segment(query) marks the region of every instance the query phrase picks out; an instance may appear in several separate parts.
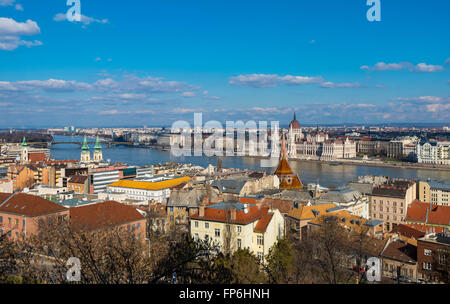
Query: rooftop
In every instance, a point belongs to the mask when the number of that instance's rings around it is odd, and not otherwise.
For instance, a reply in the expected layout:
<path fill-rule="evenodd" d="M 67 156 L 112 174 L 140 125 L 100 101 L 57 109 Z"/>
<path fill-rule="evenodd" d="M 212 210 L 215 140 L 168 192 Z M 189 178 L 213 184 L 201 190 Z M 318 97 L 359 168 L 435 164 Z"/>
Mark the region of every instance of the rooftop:
<path fill-rule="evenodd" d="M 159 181 L 155 182 L 147 181 L 125 180 L 121 180 L 109 185 L 110 187 L 127 188 L 147 190 L 161 190 L 175 187 L 190 180 L 190 177 L 178 177 L 180 178 L 175 178 L 167 180 Z"/>
<path fill-rule="evenodd" d="M 60 205 L 46 199 L 40 197 L 22 193 L 18 193 L 16 194 L 0 194 L 0 212 L 15 214 L 26 216 L 36 216 L 59 212 L 68 210 Z"/>
<path fill-rule="evenodd" d="M 129 206 L 113 201 L 109 201 L 107 202 L 94 204 L 72 208 L 70 210 L 70 217 L 71 223 L 76 229 L 93 230 L 114 226 L 117 226 L 137 221 L 144 220 L 144 216 L 133 207 Z"/>

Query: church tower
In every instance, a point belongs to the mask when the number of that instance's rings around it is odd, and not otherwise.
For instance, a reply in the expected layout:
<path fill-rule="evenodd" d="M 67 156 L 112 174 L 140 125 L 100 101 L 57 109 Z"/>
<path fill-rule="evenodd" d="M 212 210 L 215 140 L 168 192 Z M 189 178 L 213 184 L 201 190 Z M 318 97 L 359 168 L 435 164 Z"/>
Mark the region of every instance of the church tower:
<path fill-rule="evenodd" d="M 29 147 L 26 141 L 26 139 L 24 136 L 23 141 L 21 145 L 22 146 L 21 157 L 21 162 L 24 163 L 28 163 L 29 161 Z"/>
<path fill-rule="evenodd" d="M 282 144 L 281 151 L 280 162 L 275 173 L 278 177 L 280 181 L 280 189 L 302 189 L 303 185 L 301 181 L 297 175 L 293 172 L 289 164 L 288 159 L 286 144 L 285 136 L 286 135 L 282 134 Z"/>
<path fill-rule="evenodd" d="M 87 163 L 91 161 L 89 147 L 87 143 L 87 139 L 85 135 L 83 143 L 81 150 L 82 148 L 81 157 L 81 162 Z"/>
<path fill-rule="evenodd" d="M 96 145 L 95 143 L 93 157 L 94 162 L 99 162 L 103 161 L 102 148 L 102 146 L 100 144 L 99 136 L 97 136 Z"/>

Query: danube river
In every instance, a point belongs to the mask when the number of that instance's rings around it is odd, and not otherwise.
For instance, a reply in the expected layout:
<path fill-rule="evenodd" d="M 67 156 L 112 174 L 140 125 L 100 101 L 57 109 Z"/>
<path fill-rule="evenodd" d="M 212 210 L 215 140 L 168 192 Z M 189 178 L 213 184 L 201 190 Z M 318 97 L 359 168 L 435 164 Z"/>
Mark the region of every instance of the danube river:
<path fill-rule="evenodd" d="M 293 170 L 297 172 L 304 183 L 315 183 L 319 182 L 322 186 L 342 186 L 359 176 L 368 175 L 378 175 L 389 176 L 397 178 L 422 179 L 434 179 L 446 181 L 450 181 L 450 171 L 438 171 L 418 169 L 412 169 L 377 167 L 371 167 L 355 165 L 332 165 L 325 163 L 302 161 L 291 161 L 290 163 Z M 103 149 L 103 155 L 105 160 L 109 160 L 113 163 L 119 162 L 137 166 L 162 164 L 171 161 L 181 163 L 188 163 L 205 167 L 209 164 L 217 166 L 217 158 L 204 156 L 200 157 L 174 157 L 169 151 L 121 146 L 120 147 L 106 148 Z M 277 168 L 260 168 L 260 159 L 248 157 L 222 157 L 222 163 L 224 168 L 235 168 L 273 172 Z M 51 153 L 52 158 L 59 160 L 70 159 L 80 159 L 80 146 L 69 144 L 52 146 Z M 83 137 L 54 136 L 55 142 L 82 142 Z M 89 141 L 94 142 L 95 138 L 90 138 Z M 91 147 L 91 154 L 93 151 L 93 147 Z"/>

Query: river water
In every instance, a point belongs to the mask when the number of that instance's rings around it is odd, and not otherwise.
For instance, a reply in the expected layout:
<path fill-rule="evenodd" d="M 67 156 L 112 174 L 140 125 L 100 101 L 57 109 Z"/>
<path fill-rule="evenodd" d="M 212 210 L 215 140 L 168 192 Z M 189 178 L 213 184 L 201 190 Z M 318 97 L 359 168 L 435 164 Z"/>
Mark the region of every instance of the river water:
<path fill-rule="evenodd" d="M 371 167 L 355 165 L 332 165 L 324 163 L 301 161 L 291 161 L 290 163 L 293 170 L 297 172 L 304 184 L 319 182 L 323 186 L 342 186 L 359 176 L 368 175 L 376 175 L 389 176 L 395 178 L 422 179 L 434 179 L 446 181 L 450 181 L 450 171 L 438 171 L 418 169 L 389 168 L 383 167 Z M 168 151 L 162 151 L 150 149 L 121 146 L 119 147 L 103 148 L 103 156 L 105 160 L 109 159 L 113 163 L 117 162 L 139 166 L 170 162 L 187 163 L 206 167 L 210 164 L 217 166 L 217 157 L 175 157 Z M 260 159 L 248 157 L 222 157 L 222 166 L 225 168 L 234 168 L 264 171 L 272 173 L 277 168 L 264 168 L 260 167 Z M 62 145 L 54 145 L 51 150 L 51 157 L 57 160 L 72 159 L 80 159 L 80 155 L 81 151 L 79 146 L 70 144 L 64 144 Z M 54 136 L 55 142 L 83 142 L 83 137 Z M 93 142 L 96 138 L 91 138 L 87 140 Z M 91 154 L 93 150 L 93 146 L 91 146 Z"/>

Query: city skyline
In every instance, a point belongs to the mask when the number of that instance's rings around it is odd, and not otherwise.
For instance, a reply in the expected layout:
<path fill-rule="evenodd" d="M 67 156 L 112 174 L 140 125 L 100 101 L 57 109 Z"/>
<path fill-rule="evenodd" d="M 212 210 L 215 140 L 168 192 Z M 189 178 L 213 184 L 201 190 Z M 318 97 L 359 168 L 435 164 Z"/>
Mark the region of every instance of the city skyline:
<path fill-rule="evenodd" d="M 320 4 L 303 1 L 282 1 L 275 4 L 265 1 L 214 3 L 205 1 L 185 2 L 175 1 L 127 2 L 127 6 L 107 1 L 82 1 L 82 22 L 70 22 L 65 19 L 66 1 L 54 1 L 50 4 L 27 0 L 0 0 L 0 109 L 0 128 L 39 128 L 72 125 L 79 127 L 169 126 L 177 120 L 191 121 L 195 111 L 203 113 L 204 120 L 269 120 L 290 121 L 295 111 L 301 124 L 309 125 L 378 124 L 406 123 L 411 124 L 444 124 L 450 120 L 450 44 L 448 39 L 450 24 L 447 14 L 450 4 L 444 0 L 427 3 L 416 1 L 382 2 L 381 22 L 368 22 L 366 1 L 357 1 L 345 6 L 336 1 L 325 1 Z"/>

